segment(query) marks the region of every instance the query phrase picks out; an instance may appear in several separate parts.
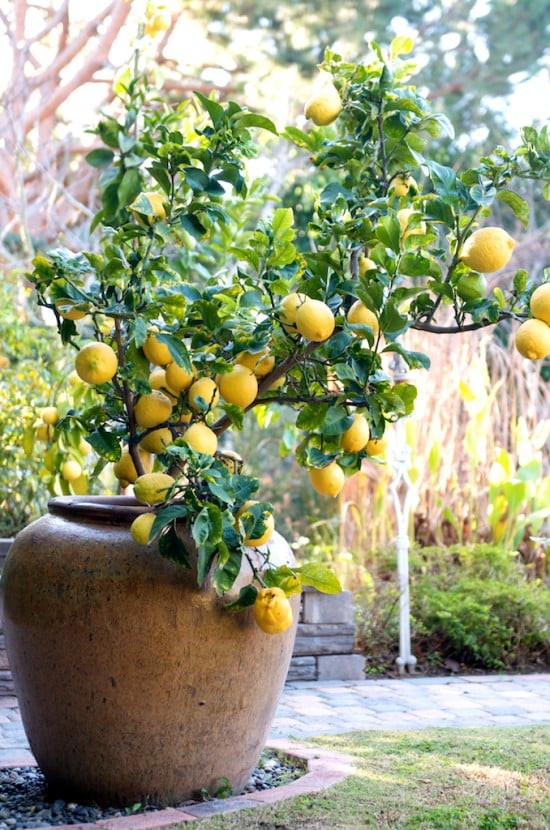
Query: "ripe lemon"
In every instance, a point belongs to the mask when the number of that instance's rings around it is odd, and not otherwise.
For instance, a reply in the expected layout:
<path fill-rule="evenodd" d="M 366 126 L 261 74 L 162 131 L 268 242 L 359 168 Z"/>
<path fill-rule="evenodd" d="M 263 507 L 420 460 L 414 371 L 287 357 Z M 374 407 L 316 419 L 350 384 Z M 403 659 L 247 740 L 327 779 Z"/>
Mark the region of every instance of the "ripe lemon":
<path fill-rule="evenodd" d="M 361 300 L 356 300 L 349 309 L 346 317 L 348 324 L 361 324 L 369 326 L 375 335 L 379 332 L 379 325 L 378 320 L 375 314 L 363 304 Z"/>
<path fill-rule="evenodd" d="M 138 475 L 134 462 L 126 446 L 122 452 L 119 460 L 113 464 L 113 469 L 114 475 L 120 482 L 133 483 L 137 479 Z M 138 447 L 139 456 L 145 472 L 151 472 L 153 467 L 154 460 L 151 454 L 140 447 Z"/>
<path fill-rule="evenodd" d="M 269 354 L 269 349 L 265 348 L 260 353 L 252 353 L 247 351 L 243 351 L 238 354 L 235 359 L 238 364 L 245 366 L 252 371 L 258 377 L 264 377 L 272 371 L 275 365 L 275 357 Z"/>
<path fill-rule="evenodd" d="M 272 514 L 267 514 L 265 517 L 265 530 L 260 537 L 252 538 L 247 535 L 244 538 L 245 544 L 252 547 L 260 546 L 266 543 L 272 535 L 274 530 L 274 518 Z M 250 507 L 258 503 L 256 500 L 249 500 L 238 510 L 236 515 L 237 519 L 242 515 L 248 511 Z"/>
<path fill-rule="evenodd" d="M 164 366 L 172 361 L 172 357 L 168 348 L 165 344 L 159 341 L 154 333 L 150 333 L 143 344 L 142 348 L 146 358 L 149 362 L 158 366 Z"/>
<path fill-rule="evenodd" d="M 331 461 L 327 466 L 320 468 L 310 468 L 309 473 L 310 481 L 314 490 L 320 494 L 335 497 L 340 493 L 343 488 L 345 481 L 345 473 L 336 461 Z"/>
<path fill-rule="evenodd" d="M 421 222 L 413 228 L 407 229 L 411 215 L 416 212 L 411 208 L 403 208 L 396 213 L 401 227 L 401 239 L 404 240 L 411 234 L 426 234 L 426 223 Z"/>
<path fill-rule="evenodd" d="M 56 406 L 48 406 L 42 408 L 40 412 L 41 418 L 44 424 L 50 425 L 54 425 L 59 419 L 59 415 L 58 410 Z"/>
<path fill-rule="evenodd" d="M 45 423 L 39 423 L 36 427 L 35 435 L 37 440 L 42 441 L 46 441 L 51 440 L 54 436 L 54 431 L 53 426 Z"/>
<path fill-rule="evenodd" d="M 342 104 L 339 93 L 332 84 L 328 84 L 319 92 L 311 96 L 306 103 L 304 110 L 305 117 L 312 120 L 315 125 L 320 126 L 326 126 L 333 122 L 338 116 L 342 109 Z"/>
<path fill-rule="evenodd" d="M 368 423 L 365 417 L 359 413 L 355 413 L 353 424 L 342 434 L 340 442 L 343 449 L 347 452 L 354 453 L 359 452 L 366 447 L 370 436 L 370 431 Z"/>
<path fill-rule="evenodd" d="M 538 286 L 531 295 L 530 304 L 531 313 L 532 313 L 534 317 L 550 325 L 550 282 Z"/>
<path fill-rule="evenodd" d="M 146 451 L 155 454 L 162 453 L 168 445 L 172 443 L 173 439 L 171 430 L 167 427 L 162 427 L 146 434 L 139 442 L 140 447 Z"/>
<path fill-rule="evenodd" d="M 89 455 L 92 451 L 92 447 L 90 443 L 83 437 L 79 441 L 78 449 L 80 453 L 84 456 Z"/>
<path fill-rule="evenodd" d="M 100 385 L 107 382 L 113 378 L 117 371 L 118 367 L 118 359 L 113 349 L 106 343 L 99 341 L 94 341 L 86 345 L 78 351 L 75 360 L 75 368 L 77 373 L 82 380 L 91 385 Z"/>
<path fill-rule="evenodd" d="M 141 427 L 146 429 L 154 427 L 167 421 L 172 413 L 173 406 L 171 401 L 168 396 L 159 390 L 154 390 L 150 393 L 146 394 L 140 396 L 134 406 L 134 414 L 137 424 Z"/>
<path fill-rule="evenodd" d="M 62 463 L 61 470 L 61 474 L 64 479 L 69 482 L 76 481 L 82 474 L 82 468 L 80 464 L 74 459 L 69 459 Z"/>
<path fill-rule="evenodd" d="M 400 197 L 405 196 L 408 194 L 411 187 L 416 191 L 417 184 L 410 174 L 404 173 L 398 173 L 392 180 L 388 188 L 388 192 L 392 193 L 396 196 Z"/>
<path fill-rule="evenodd" d="M 152 224 L 157 220 L 164 221 L 166 218 L 166 202 L 161 194 L 154 192 L 145 192 L 140 194 L 129 208 L 137 215 L 138 220 L 142 222 L 146 220 L 148 224 Z M 146 210 L 146 206 L 142 203 L 145 201 L 147 202 L 152 213 Z"/>
<path fill-rule="evenodd" d="M 316 342 L 321 342 L 330 337 L 334 330 L 335 326 L 335 321 L 334 316 L 329 306 L 322 301 L 306 297 L 305 301 L 297 308 L 295 320 L 297 331 L 304 337 L 309 340 Z"/>
<path fill-rule="evenodd" d="M 365 276 L 366 273 L 371 270 L 376 270 L 377 266 L 375 262 L 367 256 L 361 253 L 358 258 L 358 270 L 360 276 Z"/>
<path fill-rule="evenodd" d="M 183 440 L 193 449 L 199 452 L 209 455 L 214 455 L 217 449 L 218 440 L 216 434 L 204 422 L 196 422 L 188 427 L 183 435 Z"/>
<path fill-rule="evenodd" d="M 542 359 L 550 354 L 550 326 L 542 320 L 535 318 L 524 321 L 517 329 L 515 337 L 515 344 L 517 349 L 522 356 L 531 360 L 537 360 Z"/>
<path fill-rule="evenodd" d="M 152 511 L 138 515 L 131 524 L 130 531 L 131 535 L 135 542 L 142 545 L 147 545 L 150 541 L 150 532 L 155 519 L 155 515 Z"/>
<path fill-rule="evenodd" d="M 214 408 L 217 404 L 219 400 L 219 391 L 217 385 L 211 378 L 203 377 L 193 382 L 188 391 L 188 402 L 192 409 L 196 411 L 204 411 Z"/>
<path fill-rule="evenodd" d="M 274 634 L 281 633 L 288 629 L 292 624 L 293 619 L 291 606 L 286 595 L 282 589 L 277 587 L 270 587 L 268 588 L 263 588 L 259 591 L 253 606 L 253 613 L 255 621 L 262 631 L 269 634 Z"/>
<path fill-rule="evenodd" d="M 368 455 L 375 457 L 385 454 L 387 448 L 388 442 L 386 437 L 382 436 L 381 438 L 376 438 L 370 439 L 367 443 L 365 448 Z"/>
<path fill-rule="evenodd" d="M 65 319 L 75 321 L 79 320 L 86 316 L 87 312 L 74 307 L 80 304 L 69 298 L 63 298 L 55 301 L 54 304 L 59 314 Z"/>
<path fill-rule="evenodd" d="M 173 477 L 165 473 L 157 472 L 151 472 L 138 477 L 134 484 L 134 495 L 136 499 L 142 503 L 151 505 L 165 501 L 170 490 L 175 481 Z"/>
<path fill-rule="evenodd" d="M 296 334 L 296 328 L 295 323 L 297 310 L 302 305 L 306 298 L 306 295 L 297 292 L 293 292 L 281 300 L 281 307 L 282 311 L 281 320 L 283 327 L 288 334 Z"/>
<path fill-rule="evenodd" d="M 219 375 L 218 385 L 220 393 L 226 402 L 245 408 L 249 406 L 255 399 L 258 393 L 258 381 L 253 371 L 241 364 L 235 364 L 229 373 Z"/>
<path fill-rule="evenodd" d="M 486 227 L 474 231 L 464 244 L 461 251 L 460 258 L 469 268 L 484 273 L 489 273 L 499 270 L 510 261 L 516 242 L 504 229 L 497 227 Z"/>
<path fill-rule="evenodd" d="M 485 296 L 487 289 L 487 281 L 483 274 L 463 274 L 458 280 L 456 286 L 456 292 L 459 297 L 464 300 L 480 299 Z"/>
<path fill-rule="evenodd" d="M 194 377 L 193 373 L 186 372 L 188 371 L 174 362 L 170 362 L 166 367 L 165 372 L 166 383 L 170 390 L 171 390 L 177 394 L 188 389 L 193 381 Z"/>

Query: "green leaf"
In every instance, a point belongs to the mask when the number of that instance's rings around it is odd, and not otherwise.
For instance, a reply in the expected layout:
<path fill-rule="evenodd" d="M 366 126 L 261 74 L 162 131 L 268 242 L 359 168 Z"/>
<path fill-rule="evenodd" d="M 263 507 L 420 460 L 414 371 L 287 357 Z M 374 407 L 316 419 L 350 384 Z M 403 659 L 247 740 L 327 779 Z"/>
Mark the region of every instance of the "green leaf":
<path fill-rule="evenodd" d="M 258 595 L 258 591 L 256 587 L 250 584 L 241 588 L 238 599 L 226 606 L 226 609 L 232 611 L 238 611 L 253 605 Z"/>
<path fill-rule="evenodd" d="M 207 230 L 206 228 L 194 214 L 188 213 L 180 216 L 180 222 L 183 228 L 195 238 L 200 239 L 206 234 Z"/>
<path fill-rule="evenodd" d="M 182 540 L 176 531 L 174 527 L 169 527 L 167 531 L 160 535 L 158 545 L 160 555 L 167 559 L 173 561 L 182 567 L 187 568 L 191 567 L 189 558 L 189 554 Z"/>
<path fill-rule="evenodd" d="M 201 168 L 188 167 L 184 169 L 184 174 L 186 182 L 193 191 L 198 192 L 205 191 L 208 187 L 210 180 L 208 176 Z"/>
<path fill-rule="evenodd" d="M 114 158 L 114 153 L 110 150 L 103 148 L 98 148 L 88 153 L 85 157 L 88 164 L 93 167 L 99 169 L 103 169 L 110 166 Z"/>
<path fill-rule="evenodd" d="M 338 579 L 332 570 L 322 565 L 315 563 L 308 563 L 295 569 L 300 577 L 302 585 L 313 587 L 322 593 L 334 594 L 342 591 L 342 587 Z"/>
<path fill-rule="evenodd" d="M 117 191 L 119 204 L 122 208 L 132 203 L 142 190 L 142 182 L 140 173 L 136 168 L 132 168 L 125 171 Z"/>
<path fill-rule="evenodd" d="M 209 115 L 215 128 L 217 129 L 223 120 L 225 113 L 223 107 L 212 99 L 208 98 L 198 91 L 193 92 L 201 102 L 203 106 Z"/>
<path fill-rule="evenodd" d="M 236 125 L 239 129 L 258 128 L 266 130 L 278 136 L 278 132 L 274 123 L 268 118 L 264 116 L 249 112 L 242 111 L 231 117 L 232 124 Z"/>
<path fill-rule="evenodd" d="M 529 222 L 529 205 L 527 201 L 512 191 L 508 190 L 502 190 L 497 192 L 496 199 L 501 202 L 509 206 L 512 210 L 516 218 L 522 223 L 525 228 L 528 228 Z"/>
<path fill-rule="evenodd" d="M 299 429 L 306 430 L 316 430 L 323 422 L 329 405 L 325 403 L 315 403 L 313 404 L 306 404 L 299 413 L 296 420 L 296 425 Z"/>
<path fill-rule="evenodd" d="M 89 434 L 87 439 L 97 454 L 109 461 L 114 462 L 118 461 L 121 455 L 120 440 L 118 436 L 109 432 L 103 428 L 99 427 Z"/>
<path fill-rule="evenodd" d="M 325 417 L 320 426 L 320 430 L 321 434 L 329 436 L 339 435 L 351 426 L 353 422 L 353 417 L 349 415 L 343 407 L 335 405 L 329 407 Z"/>

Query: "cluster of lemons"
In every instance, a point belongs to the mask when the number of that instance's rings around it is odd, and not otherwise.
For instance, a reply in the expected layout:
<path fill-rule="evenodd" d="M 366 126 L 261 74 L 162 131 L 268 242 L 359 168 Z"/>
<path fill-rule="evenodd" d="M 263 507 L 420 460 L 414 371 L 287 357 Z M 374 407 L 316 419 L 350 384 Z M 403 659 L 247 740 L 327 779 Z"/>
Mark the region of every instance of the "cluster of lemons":
<path fill-rule="evenodd" d="M 531 360 L 545 359 L 550 353 L 550 282 L 538 286 L 531 295 L 530 302 L 530 309 L 532 316 L 518 327 L 515 337 L 515 345 L 521 355 Z"/>

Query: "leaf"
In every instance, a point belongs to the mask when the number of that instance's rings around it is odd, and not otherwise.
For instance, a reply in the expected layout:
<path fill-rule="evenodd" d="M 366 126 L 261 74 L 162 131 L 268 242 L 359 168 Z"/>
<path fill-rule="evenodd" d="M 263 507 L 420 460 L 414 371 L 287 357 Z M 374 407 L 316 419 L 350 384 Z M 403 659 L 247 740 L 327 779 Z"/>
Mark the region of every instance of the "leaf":
<path fill-rule="evenodd" d="M 188 213 L 180 216 L 180 222 L 183 228 L 195 238 L 200 240 L 206 233 L 206 228 L 194 214 Z"/>
<path fill-rule="evenodd" d="M 509 206 L 512 210 L 516 218 L 527 228 L 529 224 L 529 205 L 527 201 L 512 191 L 508 190 L 502 190 L 497 192 L 496 199 L 499 201 Z"/>
<path fill-rule="evenodd" d="M 296 425 L 299 429 L 306 430 L 315 430 L 323 423 L 328 406 L 329 405 L 325 403 L 306 404 L 299 413 L 296 420 Z"/>
<path fill-rule="evenodd" d="M 308 563 L 295 569 L 300 577 L 302 585 L 313 587 L 323 593 L 334 594 L 342 591 L 342 587 L 338 579 L 332 570 L 322 565 L 315 563 Z"/>
<path fill-rule="evenodd" d="M 335 405 L 329 407 L 325 417 L 320 426 L 320 431 L 322 435 L 332 436 L 341 434 L 353 424 L 353 417 L 349 415 L 343 407 Z"/>
<path fill-rule="evenodd" d="M 186 344 L 181 339 L 169 334 L 163 333 L 159 333 L 155 335 L 159 342 L 164 344 L 168 347 L 171 356 L 175 362 L 186 370 L 190 374 L 194 371 Z"/>
<path fill-rule="evenodd" d="M 315 137 L 311 133 L 307 133 L 295 127 L 289 126 L 288 125 L 282 134 L 283 137 L 288 139 L 296 146 L 311 152 L 315 150 L 316 142 Z"/>
<path fill-rule="evenodd" d="M 222 594 L 230 590 L 240 572 L 242 560 L 242 550 L 238 549 L 229 549 L 223 541 L 218 544 L 218 558 L 214 567 L 212 575 L 212 581 L 217 593 Z"/>
<path fill-rule="evenodd" d="M 239 129 L 257 128 L 266 130 L 278 136 L 278 130 L 272 120 L 264 116 L 249 112 L 242 111 L 231 117 L 231 122 L 236 125 Z"/>
<path fill-rule="evenodd" d="M 110 150 L 103 148 L 98 148 L 88 153 L 85 157 L 88 164 L 93 167 L 99 169 L 103 169 L 110 166 L 114 158 L 114 153 Z"/>
<path fill-rule="evenodd" d="M 87 439 L 97 454 L 109 461 L 115 462 L 119 460 L 121 454 L 119 437 L 100 427 L 89 434 Z"/>
<path fill-rule="evenodd" d="M 140 194 L 142 187 L 141 175 L 136 168 L 132 168 L 125 171 L 117 191 L 119 204 L 122 208 L 132 203 L 136 197 Z"/>
<path fill-rule="evenodd" d="M 208 98 L 196 90 L 194 93 L 208 113 L 209 114 L 213 124 L 216 129 L 220 126 L 225 114 L 223 107 L 212 99 Z"/>
<path fill-rule="evenodd" d="M 160 555 L 172 561 L 185 568 L 191 568 L 188 552 L 181 538 L 177 533 L 174 527 L 170 527 L 166 532 L 160 535 L 158 545 Z M 153 528 L 156 522 L 156 518 L 153 526 Z"/>
<path fill-rule="evenodd" d="M 254 604 L 258 594 L 257 588 L 250 584 L 241 588 L 238 599 L 226 606 L 226 610 L 235 611 L 241 610 Z"/>
<path fill-rule="evenodd" d="M 193 191 L 198 192 L 205 191 L 208 187 L 210 180 L 208 176 L 201 168 L 188 167 L 183 169 L 186 182 Z"/>

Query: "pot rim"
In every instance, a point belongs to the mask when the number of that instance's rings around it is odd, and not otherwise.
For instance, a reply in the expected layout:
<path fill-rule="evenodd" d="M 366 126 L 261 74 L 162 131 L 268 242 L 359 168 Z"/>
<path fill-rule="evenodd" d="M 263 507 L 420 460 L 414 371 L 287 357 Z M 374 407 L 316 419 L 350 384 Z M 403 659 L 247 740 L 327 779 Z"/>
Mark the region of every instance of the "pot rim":
<path fill-rule="evenodd" d="M 85 518 L 107 523 L 119 522 L 124 523 L 131 522 L 139 515 L 150 509 L 132 496 L 118 495 L 103 496 L 99 495 L 72 495 L 70 496 L 57 496 L 50 499 L 48 503 L 48 510 L 50 514 L 60 516 L 67 519 L 80 519 Z"/>

